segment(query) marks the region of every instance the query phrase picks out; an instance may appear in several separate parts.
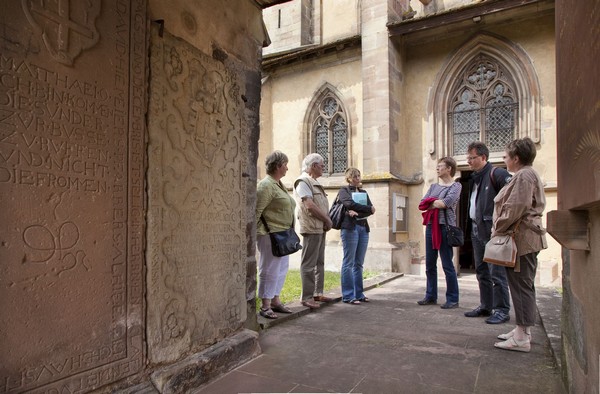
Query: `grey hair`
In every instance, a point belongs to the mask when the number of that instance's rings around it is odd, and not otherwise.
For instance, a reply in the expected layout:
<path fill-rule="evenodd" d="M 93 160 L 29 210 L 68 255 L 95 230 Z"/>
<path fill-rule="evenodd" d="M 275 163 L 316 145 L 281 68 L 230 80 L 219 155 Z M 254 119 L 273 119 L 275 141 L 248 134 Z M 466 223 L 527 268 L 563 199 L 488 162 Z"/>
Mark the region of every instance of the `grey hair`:
<path fill-rule="evenodd" d="M 288 158 L 285 154 L 280 151 L 276 150 L 267 156 L 265 160 L 266 172 L 270 175 L 274 174 L 277 170 L 280 167 L 286 163 L 288 163 Z"/>
<path fill-rule="evenodd" d="M 325 162 L 323 158 L 320 154 L 316 153 L 311 153 L 305 157 L 302 163 L 302 171 L 304 172 L 308 172 L 308 170 L 312 165 L 316 163 L 320 163 Z"/>

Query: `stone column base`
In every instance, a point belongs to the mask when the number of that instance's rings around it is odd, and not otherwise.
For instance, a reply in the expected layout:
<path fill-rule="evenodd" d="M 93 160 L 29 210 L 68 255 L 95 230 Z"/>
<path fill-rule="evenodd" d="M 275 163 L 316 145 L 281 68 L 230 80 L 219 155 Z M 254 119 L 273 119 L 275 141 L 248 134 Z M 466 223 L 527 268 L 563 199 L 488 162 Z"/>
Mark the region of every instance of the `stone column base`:
<path fill-rule="evenodd" d="M 195 354 L 183 360 L 156 371 L 151 376 L 152 382 L 159 392 L 165 394 L 189 393 L 192 389 L 196 389 L 218 376 L 227 372 L 262 353 L 258 341 L 258 333 L 250 330 L 244 330 L 238 334 L 223 340 L 203 351 Z"/>

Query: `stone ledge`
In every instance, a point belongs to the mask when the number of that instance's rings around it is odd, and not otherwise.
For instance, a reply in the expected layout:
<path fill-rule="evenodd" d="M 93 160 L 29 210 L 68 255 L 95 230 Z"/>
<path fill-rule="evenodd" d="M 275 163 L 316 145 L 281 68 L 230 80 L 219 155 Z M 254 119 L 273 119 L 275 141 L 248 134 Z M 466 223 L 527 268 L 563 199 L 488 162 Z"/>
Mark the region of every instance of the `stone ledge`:
<path fill-rule="evenodd" d="M 277 319 L 268 319 L 258 315 L 257 317 L 257 321 L 262 329 L 264 330 L 282 323 L 305 315 L 311 312 L 311 309 L 302 305 L 299 300 L 285 305 L 292 310 L 292 314 L 277 313 L 278 317 Z M 383 272 L 372 278 L 365 280 L 363 286 L 365 291 L 366 291 L 386 283 L 404 275 L 403 273 Z M 333 299 L 333 302 L 337 302 L 341 301 L 341 288 L 337 288 L 324 294 Z M 321 307 L 326 307 L 328 303 L 321 303 Z"/>
<path fill-rule="evenodd" d="M 542 325 L 547 335 L 551 350 L 557 366 L 561 368 L 562 345 L 561 342 L 561 323 L 562 295 L 554 288 L 536 287 L 536 298 L 538 311 Z"/>
<path fill-rule="evenodd" d="M 189 393 L 192 389 L 198 388 L 204 384 L 248 361 L 261 353 L 257 332 L 246 329 L 232 337 L 223 340 L 203 351 L 195 354 L 181 361 L 163 368 L 152 373 L 151 379 L 158 392 L 165 394 Z"/>

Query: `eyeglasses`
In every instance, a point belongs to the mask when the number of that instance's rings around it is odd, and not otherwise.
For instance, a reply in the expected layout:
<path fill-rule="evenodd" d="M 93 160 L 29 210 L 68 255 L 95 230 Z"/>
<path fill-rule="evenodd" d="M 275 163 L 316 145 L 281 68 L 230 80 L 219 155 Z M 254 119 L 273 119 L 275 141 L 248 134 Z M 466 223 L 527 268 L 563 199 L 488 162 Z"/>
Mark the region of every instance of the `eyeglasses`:
<path fill-rule="evenodd" d="M 481 155 L 478 155 L 474 156 L 467 156 L 467 161 L 472 161 L 476 159 L 477 157 L 481 157 Z"/>

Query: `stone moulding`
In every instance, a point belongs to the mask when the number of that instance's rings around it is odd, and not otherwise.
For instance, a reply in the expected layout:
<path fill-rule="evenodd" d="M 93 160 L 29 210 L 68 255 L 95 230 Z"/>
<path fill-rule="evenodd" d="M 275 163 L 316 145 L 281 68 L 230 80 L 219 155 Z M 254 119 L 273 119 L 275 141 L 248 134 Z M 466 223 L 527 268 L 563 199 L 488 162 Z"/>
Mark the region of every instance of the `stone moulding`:
<path fill-rule="evenodd" d="M 258 332 L 246 329 L 234 336 L 224 339 L 211 347 L 184 360 L 154 372 L 151 376 L 152 382 L 161 393 L 187 393 L 191 390 L 197 388 L 218 376 L 231 370 L 257 356 L 262 353 L 258 340 Z"/>

